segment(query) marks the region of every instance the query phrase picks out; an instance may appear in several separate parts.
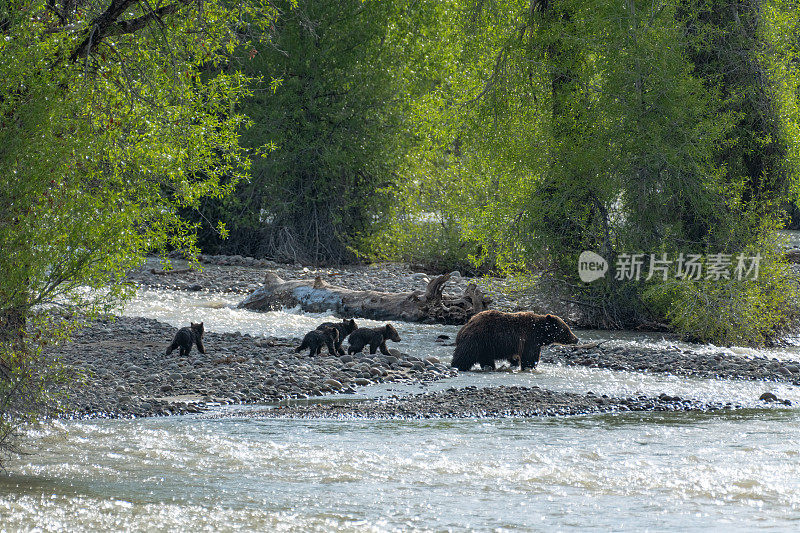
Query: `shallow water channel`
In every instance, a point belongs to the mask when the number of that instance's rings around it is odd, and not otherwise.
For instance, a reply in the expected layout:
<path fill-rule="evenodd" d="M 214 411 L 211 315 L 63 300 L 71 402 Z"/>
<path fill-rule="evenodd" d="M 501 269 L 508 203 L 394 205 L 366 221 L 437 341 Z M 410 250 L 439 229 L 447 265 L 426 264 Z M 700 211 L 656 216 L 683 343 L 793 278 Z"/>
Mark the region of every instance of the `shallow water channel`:
<path fill-rule="evenodd" d="M 191 416 L 129 420 L 57 421 L 31 432 L 30 454 L 10 461 L 6 475 L 0 475 L 0 531 L 25 529 L 222 530 L 241 528 L 269 531 L 498 530 L 659 530 L 790 531 L 800 527 L 800 408 L 763 408 L 754 401 L 767 390 L 800 405 L 800 391 L 796 387 L 757 382 L 693 379 L 542 364 L 535 372 L 470 373 L 428 386 L 395 384 L 363 388 L 353 397 L 360 398 L 468 385 L 489 386 L 512 384 L 609 395 L 658 394 L 736 402 L 749 408 L 721 414 L 687 413 L 612 414 L 543 419 L 406 421 L 269 420 Z M 207 329 L 284 337 L 300 336 L 327 317 L 293 311 L 258 314 L 231 308 L 238 297 L 191 293 L 144 291 L 125 309 L 127 315 L 151 317 L 177 326 L 202 319 Z M 452 349 L 432 342 L 441 333 L 455 336 L 456 327 L 396 324 L 403 341 L 395 347 L 409 353 L 449 358 Z M 577 331 L 582 341 L 606 339 L 613 343 L 653 345 L 681 344 L 659 336 Z M 759 354 L 798 359 L 796 348 Z M 379 323 L 360 319 L 358 324 L 375 325 Z"/>

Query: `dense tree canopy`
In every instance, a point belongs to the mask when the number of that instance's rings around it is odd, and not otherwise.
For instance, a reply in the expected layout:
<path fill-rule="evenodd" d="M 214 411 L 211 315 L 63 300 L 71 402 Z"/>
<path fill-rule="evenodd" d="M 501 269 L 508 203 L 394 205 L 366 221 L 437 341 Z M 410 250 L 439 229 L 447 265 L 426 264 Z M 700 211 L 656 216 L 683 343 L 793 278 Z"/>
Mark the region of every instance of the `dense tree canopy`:
<path fill-rule="evenodd" d="M 9 0 L 0 9 L 0 273 L 0 445 L 14 427 L 6 423 L 33 413 L 36 398 L 52 376 L 49 363 L 41 359 L 41 346 L 62 331 L 66 323 L 43 311 L 54 306 L 84 315 L 104 309 L 126 294 L 125 271 L 140 262 L 145 251 L 192 246 L 191 226 L 177 216 L 178 207 L 196 205 L 201 197 L 223 195 L 234 186 L 249 163 L 237 139 L 247 117 L 231 112 L 248 87 L 244 74 L 223 69 L 229 55 L 245 40 L 263 33 L 275 13 L 267 3 L 246 2 L 237 6 L 215 1 L 146 2 L 138 0 Z"/>
<path fill-rule="evenodd" d="M 300 1 L 293 9 L 283 1 L 276 4 L 282 13 L 273 26 L 274 39 L 245 53 L 241 60 L 242 71 L 251 76 L 265 76 L 252 86 L 252 94 L 239 109 L 254 122 L 244 137 L 245 145 L 254 149 L 270 148 L 268 155 L 254 159 L 251 179 L 238 188 L 235 196 L 223 201 L 205 200 L 198 220 L 211 221 L 224 219 L 232 237 L 224 240 L 209 226 L 201 234 L 201 242 L 207 250 L 272 257 L 280 260 L 322 262 L 354 260 L 358 252 L 355 245 L 358 236 L 370 229 L 373 213 L 382 211 L 387 203 L 377 190 L 392 180 L 393 165 L 398 152 L 397 99 L 400 88 L 399 55 L 393 45 L 397 37 L 390 28 L 402 15 L 402 2 L 349 0 L 340 2 Z M 277 88 L 274 76 L 282 80 Z"/>
<path fill-rule="evenodd" d="M 437 46 L 442 63 L 432 91 L 419 100 L 418 131 L 431 132 L 410 156 L 400 197 L 410 199 L 394 211 L 385 241 L 396 244 L 387 256 L 452 251 L 451 258 L 517 273 L 550 272 L 555 294 L 581 305 L 588 323 L 616 327 L 667 322 L 692 336 L 724 342 L 760 342 L 772 335 L 791 315 L 795 292 L 788 280 L 775 231 L 783 222 L 783 206 L 797 200 L 798 51 L 796 2 L 773 1 L 547 2 L 450 3 L 450 14 L 439 23 L 450 28 L 454 19 L 463 25 Z M 669 279 L 615 280 L 613 274 L 620 253 L 678 257 L 678 253 L 762 256 L 761 275 L 757 281 L 676 278 L 674 268 Z M 602 254 L 611 265 L 611 275 L 590 285 L 578 280 L 578 256 L 586 249 Z"/>

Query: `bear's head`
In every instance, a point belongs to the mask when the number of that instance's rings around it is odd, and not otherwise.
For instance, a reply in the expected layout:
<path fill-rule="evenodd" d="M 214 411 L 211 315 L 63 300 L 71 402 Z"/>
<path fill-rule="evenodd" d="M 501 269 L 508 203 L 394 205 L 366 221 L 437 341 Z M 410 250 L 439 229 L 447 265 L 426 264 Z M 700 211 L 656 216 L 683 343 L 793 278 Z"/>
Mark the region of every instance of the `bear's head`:
<path fill-rule="evenodd" d="M 201 323 L 190 323 L 190 328 L 193 332 L 199 336 L 202 336 L 204 332 L 204 327 L 203 322 L 199 322 Z"/>
<path fill-rule="evenodd" d="M 386 324 L 384 330 L 385 330 L 384 337 L 388 339 L 392 340 L 396 342 L 400 342 L 401 340 L 398 333 L 394 327 L 390 324 Z"/>
<path fill-rule="evenodd" d="M 578 338 L 572 333 L 568 325 L 559 317 L 554 315 L 548 314 L 545 318 L 545 325 L 544 327 L 545 339 L 547 343 L 571 344 L 575 344 L 578 342 Z"/>
<path fill-rule="evenodd" d="M 339 339 L 339 332 L 337 328 L 330 326 L 321 326 L 320 330 L 324 336 L 331 338 L 336 343 Z"/>
<path fill-rule="evenodd" d="M 357 327 L 356 323 L 355 323 L 354 319 L 343 319 L 343 323 L 345 334 L 346 335 L 354 331 Z"/>

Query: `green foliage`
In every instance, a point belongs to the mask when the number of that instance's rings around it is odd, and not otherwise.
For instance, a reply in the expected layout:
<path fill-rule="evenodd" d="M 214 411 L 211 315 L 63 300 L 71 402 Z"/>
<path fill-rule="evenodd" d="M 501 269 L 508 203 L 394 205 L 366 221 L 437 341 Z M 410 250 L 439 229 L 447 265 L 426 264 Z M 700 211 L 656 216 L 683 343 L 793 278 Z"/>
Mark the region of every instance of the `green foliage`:
<path fill-rule="evenodd" d="M 779 179 L 776 188 L 778 200 L 796 204 L 800 198 L 800 110 L 800 8 L 795 0 L 771 0 L 765 3 L 760 11 L 762 20 L 757 33 L 762 44 L 756 57 L 760 68 L 766 72 L 769 83 L 765 89 L 769 98 L 767 107 L 774 131 L 768 132 L 774 143 L 780 147 L 779 158 L 774 162 L 773 166 Z M 756 145 L 755 150 L 761 149 L 761 145 Z"/>
<path fill-rule="evenodd" d="M 254 157 L 251 181 L 240 183 L 235 196 L 222 205 L 216 201 L 206 201 L 201 212 L 208 218 L 223 218 L 231 236 L 224 242 L 208 227 L 202 234 L 203 249 L 316 263 L 354 259 L 356 237 L 368 238 L 372 234 L 373 215 L 391 201 L 377 191 L 391 181 L 401 143 L 396 135 L 399 118 L 391 106 L 399 91 L 396 42 L 389 23 L 401 17 L 402 2 L 349 0 L 340 2 L 306 1 L 291 6 L 279 1 L 276 5 L 282 14 L 274 23 L 272 41 L 241 52 L 240 63 L 245 74 L 261 77 L 239 109 L 254 121 L 243 142 L 255 152 L 269 146 L 269 157 Z"/>
<path fill-rule="evenodd" d="M 0 468 L 2 468 L 4 460 L 19 452 L 19 445 L 22 429 L 37 422 L 42 415 L 55 414 L 58 410 L 58 403 L 62 398 L 57 397 L 51 392 L 53 388 L 66 382 L 79 382 L 83 377 L 66 369 L 45 351 L 45 345 L 66 340 L 69 334 L 78 323 L 74 321 L 66 321 L 54 314 L 43 314 L 31 318 L 28 323 L 26 349 L 20 349 L 8 343 L 0 343 Z"/>
<path fill-rule="evenodd" d="M 360 246 L 370 251 L 372 256 L 379 259 L 386 258 L 413 263 L 433 272 L 451 272 L 455 269 L 462 271 L 470 271 L 474 269 L 474 265 L 470 258 L 471 254 L 463 237 L 463 229 L 457 220 L 430 213 L 428 218 L 422 218 L 413 213 L 408 220 L 398 219 L 389 220 L 381 229 L 377 238 L 370 238 Z"/>
<path fill-rule="evenodd" d="M 403 163 L 398 171 L 401 178 L 392 185 L 390 192 L 394 199 L 384 217 L 372 252 L 378 256 L 400 258 L 446 270 L 459 269 L 466 258 L 480 270 L 512 269 L 526 248 L 519 241 L 520 233 L 526 230 L 520 204 L 537 178 L 528 171 L 542 161 L 542 152 L 530 149 L 543 141 L 538 124 L 542 116 L 535 107 L 520 105 L 522 94 L 530 95 L 530 87 L 517 88 L 529 78 L 504 47 L 518 45 L 508 36 L 523 3 L 494 3 L 491 11 L 485 12 L 468 2 L 442 1 L 417 6 L 425 13 L 424 26 L 408 33 L 408 65 L 404 73 L 407 83 L 401 111 L 407 117 L 406 136 L 410 141 Z M 483 99 L 491 99 L 491 105 L 475 105 Z M 494 56 L 498 47 L 504 50 L 499 57 Z M 497 66 L 502 72 L 492 73 Z"/>
<path fill-rule="evenodd" d="M 553 274 L 568 297 L 585 303 L 587 324 L 616 328 L 669 321 L 686 334 L 719 341 L 763 342 L 791 312 L 784 265 L 769 236 L 780 226 L 782 202 L 797 200 L 798 174 L 798 27 L 800 16 L 794 2 L 779 0 L 743 2 L 670 1 L 580 2 L 572 0 L 529 2 L 462 3 L 443 2 L 429 26 L 444 38 L 428 45 L 426 90 L 408 95 L 414 143 L 401 173 L 401 202 L 390 215 L 383 241 L 394 244 L 396 258 L 438 250 L 439 257 L 453 257 L 468 249 L 472 262 L 510 273 L 544 269 Z M 577 258 L 584 249 L 599 252 L 613 266 L 619 253 L 730 253 L 752 250 L 755 242 L 764 247 L 764 279 L 745 288 L 723 282 L 652 284 L 615 281 L 612 275 L 588 285 L 577 280 Z M 732 297 L 731 331 L 713 327 L 719 302 L 690 306 L 696 316 L 710 319 L 694 325 L 679 312 L 692 293 L 702 302 L 702 294 Z M 422 219 L 441 220 L 462 232 L 422 232 L 417 226 Z"/>
<path fill-rule="evenodd" d="M 201 198 L 225 196 L 242 176 L 249 164 L 237 139 L 247 118 L 231 111 L 248 89 L 245 75 L 221 70 L 242 35 L 239 23 L 246 20 L 254 34 L 263 29 L 274 13 L 268 4 L 256 0 L 231 8 L 227 2 L 156 4 L 134 0 L 108 0 L 104 2 L 43 2 L 35 0 L 10 0 L 0 7 L 0 262 L 0 338 L 5 366 L 13 377 L 0 380 L 0 394 L 6 398 L 0 415 L 19 420 L 20 412 L 11 405 L 27 380 L 35 388 L 48 379 L 36 373 L 51 366 L 25 363 L 41 358 L 40 344 L 65 332 L 68 324 L 54 323 L 43 329 L 36 329 L 36 318 L 47 306 L 60 306 L 87 316 L 103 311 L 132 292 L 124 282 L 124 272 L 140 263 L 145 251 L 193 247 L 193 227 L 178 216 L 178 207 L 197 206 Z M 37 402 L 23 402 L 32 410 Z"/>
<path fill-rule="evenodd" d="M 739 279 L 735 275 L 728 279 L 711 280 L 705 279 L 695 281 L 691 280 L 672 279 L 655 284 L 645 291 L 643 296 L 659 315 L 665 317 L 673 329 L 691 339 L 701 342 L 711 342 L 724 345 L 763 345 L 778 338 L 797 317 L 795 312 L 798 302 L 798 285 L 781 256 L 782 247 L 773 235 L 748 247 L 742 252 L 745 257 L 760 255 L 759 274 L 756 279 Z"/>

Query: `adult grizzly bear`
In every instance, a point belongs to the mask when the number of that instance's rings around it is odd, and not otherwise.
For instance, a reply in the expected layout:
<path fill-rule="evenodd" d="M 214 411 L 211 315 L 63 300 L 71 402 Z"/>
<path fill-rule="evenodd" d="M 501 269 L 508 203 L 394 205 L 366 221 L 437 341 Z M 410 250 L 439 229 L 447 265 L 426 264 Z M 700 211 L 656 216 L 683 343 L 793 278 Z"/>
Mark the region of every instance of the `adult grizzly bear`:
<path fill-rule="evenodd" d="M 552 343 L 575 344 L 578 340 L 561 318 L 553 315 L 541 315 L 530 312 L 507 313 L 495 310 L 487 310 L 474 315 L 458 333 L 455 342 L 456 346 L 451 365 L 462 371 L 467 371 L 477 362 L 484 368 L 495 369 L 495 360 L 508 360 L 514 366 L 520 363 L 522 369 L 535 368 L 539 360 L 541 347 Z"/>
<path fill-rule="evenodd" d="M 396 342 L 400 342 L 401 340 L 397 331 L 390 323 L 380 328 L 358 328 L 350 334 L 348 354 L 360 353 L 366 345 L 370 345 L 370 354 L 375 354 L 378 348 L 385 355 L 391 355 L 386 346 L 386 341 L 390 339 Z"/>

